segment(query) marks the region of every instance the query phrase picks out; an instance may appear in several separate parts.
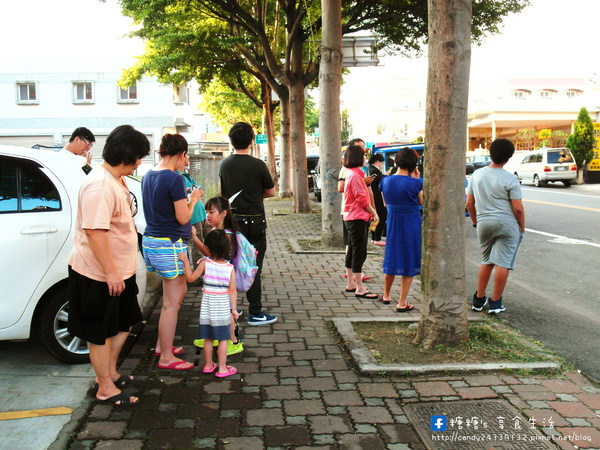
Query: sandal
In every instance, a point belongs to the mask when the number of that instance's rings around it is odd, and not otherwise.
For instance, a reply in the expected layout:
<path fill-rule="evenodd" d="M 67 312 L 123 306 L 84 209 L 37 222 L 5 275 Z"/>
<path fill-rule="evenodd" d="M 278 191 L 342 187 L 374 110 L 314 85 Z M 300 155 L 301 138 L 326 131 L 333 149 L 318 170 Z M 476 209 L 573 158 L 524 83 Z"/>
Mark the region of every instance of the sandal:
<path fill-rule="evenodd" d="M 407 312 L 411 311 L 415 309 L 415 306 L 410 304 L 408 304 L 407 307 L 402 308 L 398 307 L 396 308 L 396 312 L 402 313 L 403 312 Z"/>
<path fill-rule="evenodd" d="M 359 298 L 372 299 L 374 300 L 379 298 L 379 296 L 377 294 L 367 291 L 361 294 L 355 294 L 355 297 Z"/>
<path fill-rule="evenodd" d="M 237 369 L 234 367 L 230 366 L 226 366 L 227 370 L 228 371 L 223 373 L 217 372 L 216 371 L 215 376 L 220 378 L 224 378 L 235 374 L 237 373 Z"/>
<path fill-rule="evenodd" d="M 208 374 L 212 373 L 216 370 L 218 366 L 217 364 L 213 362 L 212 365 L 213 366 L 209 369 L 203 369 L 202 371 L 203 373 Z"/>
<path fill-rule="evenodd" d="M 385 305 L 389 305 L 391 302 L 391 300 L 386 300 L 382 297 L 381 296 L 380 302 Z"/>
<path fill-rule="evenodd" d="M 122 392 L 106 399 L 102 399 L 96 398 L 100 402 L 106 403 L 110 403 L 116 406 L 132 406 L 138 404 L 140 401 L 139 397 L 136 401 L 132 401 L 130 396 L 127 395 Z"/>
<path fill-rule="evenodd" d="M 191 363 L 186 361 L 180 360 L 179 361 L 175 361 L 169 364 L 164 364 L 158 363 L 156 367 L 160 369 L 182 370 L 189 370 L 195 368 L 194 364 Z"/>

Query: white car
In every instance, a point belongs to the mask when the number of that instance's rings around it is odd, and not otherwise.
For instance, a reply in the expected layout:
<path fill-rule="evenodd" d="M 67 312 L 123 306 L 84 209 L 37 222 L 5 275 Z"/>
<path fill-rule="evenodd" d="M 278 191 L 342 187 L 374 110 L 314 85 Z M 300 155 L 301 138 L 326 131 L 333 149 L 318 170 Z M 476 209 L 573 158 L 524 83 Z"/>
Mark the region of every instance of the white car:
<path fill-rule="evenodd" d="M 34 330 L 39 332 L 49 352 L 62 361 L 70 363 L 82 363 L 90 361 L 87 343 L 67 333 L 68 306 L 68 272 L 67 259 L 73 246 L 73 235 L 77 212 L 77 199 L 80 186 L 86 175 L 82 169 L 81 159 L 50 150 L 33 149 L 0 145 L 0 250 L 2 254 L 0 265 L 0 340 L 17 340 L 28 339 Z M 136 224 L 140 234 L 145 229 L 140 182 L 130 176 L 127 181 L 130 190 L 137 200 Z M 137 280 L 139 291 L 138 300 L 141 304 L 145 296 L 147 274 L 142 256 L 139 252 Z"/>
<path fill-rule="evenodd" d="M 521 161 L 514 171 L 519 180 L 525 183 L 531 182 L 537 187 L 545 186 L 549 182 L 561 182 L 568 188 L 577 176 L 577 166 L 573 157 L 569 149 L 565 148 L 544 148 L 529 152 Z"/>

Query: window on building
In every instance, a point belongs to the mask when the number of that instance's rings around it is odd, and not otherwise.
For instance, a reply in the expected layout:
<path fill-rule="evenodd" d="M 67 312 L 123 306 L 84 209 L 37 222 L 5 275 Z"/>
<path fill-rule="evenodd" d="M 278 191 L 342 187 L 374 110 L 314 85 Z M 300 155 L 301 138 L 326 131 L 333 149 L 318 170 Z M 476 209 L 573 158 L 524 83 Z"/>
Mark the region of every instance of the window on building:
<path fill-rule="evenodd" d="M 17 103 L 22 104 L 38 104 L 39 102 L 36 82 L 17 82 Z"/>
<path fill-rule="evenodd" d="M 583 91 L 578 89 L 569 89 L 565 91 L 566 97 L 569 99 L 573 99 L 578 97 L 583 94 Z"/>
<path fill-rule="evenodd" d="M 543 100 L 550 100 L 554 97 L 557 92 L 556 90 L 549 89 L 545 89 L 540 91 L 539 92 L 539 98 Z"/>
<path fill-rule="evenodd" d="M 73 103 L 94 103 L 93 82 L 89 81 L 78 81 L 73 83 Z"/>
<path fill-rule="evenodd" d="M 189 102 L 189 90 L 187 86 L 188 85 L 174 85 L 173 88 L 173 102 L 177 104 L 188 104 Z"/>
<path fill-rule="evenodd" d="M 526 100 L 531 95 L 531 91 L 523 89 L 518 89 L 513 91 L 513 97 L 518 100 Z"/>
<path fill-rule="evenodd" d="M 133 84 L 135 85 L 125 88 L 119 88 L 119 92 L 118 103 L 137 103 L 138 99 L 137 84 Z"/>

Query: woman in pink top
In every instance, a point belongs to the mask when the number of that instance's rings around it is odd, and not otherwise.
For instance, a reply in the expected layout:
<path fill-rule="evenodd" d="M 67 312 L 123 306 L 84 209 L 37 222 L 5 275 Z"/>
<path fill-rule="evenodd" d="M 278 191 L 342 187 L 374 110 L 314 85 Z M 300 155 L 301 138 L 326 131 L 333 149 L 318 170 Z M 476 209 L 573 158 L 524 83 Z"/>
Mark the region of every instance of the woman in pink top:
<path fill-rule="evenodd" d="M 349 145 L 344 154 L 343 163 L 347 170 L 344 191 L 344 208 L 342 213 L 348 235 L 348 250 L 346 254 L 345 263 L 347 278 L 346 292 L 354 292 L 356 297 L 371 299 L 378 299 L 378 295 L 368 291 L 362 283 L 362 268 L 367 254 L 368 228 L 371 220 L 378 221 L 378 215 L 371 204 L 368 189 L 363 179 L 365 173 L 360 169 L 364 164 L 365 155 L 362 148 L 357 145 Z"/>

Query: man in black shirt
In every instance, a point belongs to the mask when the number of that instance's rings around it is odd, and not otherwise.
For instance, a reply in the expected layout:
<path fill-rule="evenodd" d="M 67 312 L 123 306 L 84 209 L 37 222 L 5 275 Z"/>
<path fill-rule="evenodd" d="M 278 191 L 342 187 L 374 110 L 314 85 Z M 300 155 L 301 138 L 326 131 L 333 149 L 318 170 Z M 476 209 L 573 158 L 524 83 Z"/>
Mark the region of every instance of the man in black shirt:
<path fill-rule="evenodd" d="M 250 155 L 251 146 L 254 139 L 254 131 L 250 125 L 239 121 L 229 130 L 229 137 L 235 152 L 223 160 L 220 165 L 219 173 L 221 185 L 221 192 L 223 196 L 230 199 L 231 207 L 240 230 L 257 250 L 257 264 L 259 269 L 253 284 L 246 294 L 249 304 L 249 311 L 248 324 L 253 325 L 269 324 L 277 321 L 277 316 L 265 313 L 262 309 L 262 289 L 260 276 L 267 247 L 266 230 L 266 219 L 263 199 L 275 195 L 274 183 L 266 165 L 262 160 L 255 158 Z"/>

